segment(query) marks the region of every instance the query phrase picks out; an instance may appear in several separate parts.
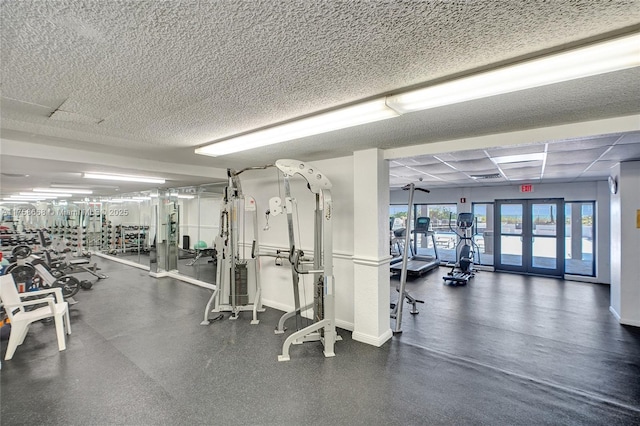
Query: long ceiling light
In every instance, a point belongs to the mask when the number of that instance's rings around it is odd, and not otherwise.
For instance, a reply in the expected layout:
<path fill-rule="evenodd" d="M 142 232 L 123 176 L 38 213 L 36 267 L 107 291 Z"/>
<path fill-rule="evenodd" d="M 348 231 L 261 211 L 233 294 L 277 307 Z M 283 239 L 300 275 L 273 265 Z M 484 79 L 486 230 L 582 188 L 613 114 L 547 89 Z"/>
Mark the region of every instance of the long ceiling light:
<path fill-rule="evenodd" d="M 547 154 L 545 151 L 540 153 L 524 154 L 520 154 L 504 156 L 494 157 L 490 158 L 491 161 L 496 164 L 519 163 L 537 161 L 545 161 Z"/>
<path fill-rule="evenodd" d="M 247 150 L 305 137 L 399 116 L 397 112 L 387 107 L 384 99 L 378 99 L 305 118 L 243 135 L 204 146 L 196 149 L 194 153 L 212 156 L 219 156 Z"/>
<path fill-rule="evenodd" d="M 79 189 L 65 188 L 59 187 L 61 188 L 33 188 L 33 192 L 48 193 L 59 193 L 61 192 L 73 194 L 92 194 L 93 192 L 92 190 L 84 189 Z"/>
<path fill-rule="evenodd" d="M 33 197 L 23 196 L 13 195 L 8 198 L 3 198 L 3 200 L 8 201 L 42 201 L 46 200 L 46 198 L 40 197 Z"/>
<path fill-rule="evenodd" d="M 83 178 L 93 179 L 110 180 L 136 182 L 154 183 L 161 184 L 165 184 L 165 179 L 160 178 L 139 176 L 118 175 L 97 173 L 83 173 Z"/>
<path fill-rule="evenodd" d="M 25 196 L 29 196 L 44 197 L 48 198 L 63 197 L 72 197 L 72 193 L 63 193 L 57 192 L 59 193 L 43 192 L 37 192 L 33 191 L 35 192 L 21 192 L 18 194 Z"/>
<path fill-rule="evenodd" d="M 547 85 L 626 69 L 640 66 L 640 34 L 634 34 L 580 48 L 527 61 L 448 82 L 387 97 L 387 105 L 402 114 L 415 111 L 438 107 Z"/>

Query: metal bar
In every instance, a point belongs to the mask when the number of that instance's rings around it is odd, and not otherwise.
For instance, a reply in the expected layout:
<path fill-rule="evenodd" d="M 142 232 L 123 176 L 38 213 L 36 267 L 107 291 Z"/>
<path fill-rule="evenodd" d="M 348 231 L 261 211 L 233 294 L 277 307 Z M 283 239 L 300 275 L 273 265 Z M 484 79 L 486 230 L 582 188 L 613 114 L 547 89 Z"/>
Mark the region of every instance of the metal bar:
<path fill-rule="evenodd" d="M 395 310 L 396 310 L 396 321 L 393 333 L 401 333 L 402 331 L 401 327 L 403 310 L 404 299 L 407 276 L 408 253 L 410 246 L 411 235 L 410 230 L 412 218 L 413 201 L 415 189 L 415 186 L 412 182 L 409 186 L 409 198 L 406 229 L 401 274 L 398 299 Z"/>
<path fill-rule="evenodd" d="M 289 239 L 290 253 L 295 253 L 295 242 L 293 218 L 293 201 L 291 198 L 290 180 L 288 175 L 284 176 L 285 199 L 291 200 L 291 208 L 287 208 L 287 218 Z M 292 273 L 294 300 L 294 304 L 296 320 L 296 329 L 302 323 L 302 319 L 300 310 L 299 287 L 299 276 L 293 263 L 291 269 Z M 285 200 L 285 207 L 287 205 Z"/>

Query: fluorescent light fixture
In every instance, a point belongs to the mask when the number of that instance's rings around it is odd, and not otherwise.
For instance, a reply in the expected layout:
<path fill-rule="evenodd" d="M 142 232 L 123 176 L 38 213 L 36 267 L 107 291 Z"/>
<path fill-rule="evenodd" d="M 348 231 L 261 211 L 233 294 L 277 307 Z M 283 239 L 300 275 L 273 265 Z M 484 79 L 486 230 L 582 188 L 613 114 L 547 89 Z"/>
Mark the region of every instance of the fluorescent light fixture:
<path fill-rule="evenodd" d="M 47 198 L 64 197 L 72 197 L 72 194 L 68 193 L 40 193 L 33 191 L 35 192 L 20 192 L 20 195 L 29 196 L 43 197 Z"/>
<path fill-rule="evenodd" d="M 397 112 L 387 107 L 384 99 L 378 99 L 320 114 L 235 137 L 201 147 L 196 149 L 194 153 L 212 156 L 219 156 L 266 146 L 287 141 L 368 123 L 398 116 Z"/>
<path fill-rule="evenodd" d="M 572 50 L 526 61 L 494 70 L 436 85 L 387 97 L 387 105 L 400 113 L 404 113 L 438 107 L 542 86 L 626 69 L 640 66 L 640 34 L 634 34 Z"/>
<path fill-rule="evenodd" d="M 150 196 L 135 196 L 130 198 L 133 200 L 140 201 L 152 200 Z"/>
<path fill-rule="evenodd" d="M 535 161 L 545 161 L 547 153 L 543 152 L 542 153 L 522 154 L 505 156 L 495 157 L 490 158 L 492 162 L 496 164 L 517 163 Z"/>
<path fill-rule="evenodd" d="M 193 195 L 183 195 L 181 194 L 177 196 L 177 198 L 182 199 L 193 199 L 196 197 Z"/>
<path fill-rule="evenodd" d="M 19 201 L 23 202 L 28 201 L 43 201 L 46 199 L 44 198 L 25 197 L 17 196 L 10 196 L 10 198 L 3 198 L 4 201 Z"/>
<path fill-rule="evenodd" d="M 56 188 L 33 188 L 33 192 L 48 193 L 57 193 L 61 192 L 73 194 L 91 194 L 94 192 L 91 190 L 86 189 Z"/>
<path fill-rule="evenodd" d="M 93 179 L 110 180 L 151 183 L 164 184 L 166 180 L 161 178 L 138 176 L 118 175 L 97 173 L 89 172 L 91 173 L 83 173 L 83 178 Z"/>

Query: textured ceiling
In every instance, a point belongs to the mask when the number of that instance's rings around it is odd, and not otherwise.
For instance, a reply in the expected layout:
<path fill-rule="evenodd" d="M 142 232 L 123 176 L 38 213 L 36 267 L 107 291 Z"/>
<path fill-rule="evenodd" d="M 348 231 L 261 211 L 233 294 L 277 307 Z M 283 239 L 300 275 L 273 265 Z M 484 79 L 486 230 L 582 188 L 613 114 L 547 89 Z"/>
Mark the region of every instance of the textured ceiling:
<path fill-rule="evenodd" d="M 312 160 L 341 156 L 369 147 L 390 148 L 565 123 L 631 114 L 640 111 L 640 71 L 635 69 L 407 115 L 398 118 L 219 158 L 196 156 L 192 150 L 201 144 L 314 112 L 458 75 L 493 65 L 636 29 L 640 20 L 638 1 L 572 1 L 534 2 L 476 1 L 261 1 L 27 0 L 1 2 L 0 19 L 2 87 L 1 112 L 2 138 L 166 162 L 225 168 L 262 164 L 284 156 Z M 80 167 L 69 162 L 68 169 Z"/>

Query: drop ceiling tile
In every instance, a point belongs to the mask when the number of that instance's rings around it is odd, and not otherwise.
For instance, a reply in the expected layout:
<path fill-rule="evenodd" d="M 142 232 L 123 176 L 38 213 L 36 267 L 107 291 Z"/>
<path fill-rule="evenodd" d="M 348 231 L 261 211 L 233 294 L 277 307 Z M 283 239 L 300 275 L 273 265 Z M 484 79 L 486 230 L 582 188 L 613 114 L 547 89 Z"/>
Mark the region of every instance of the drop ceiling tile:
<path fill-rule="evenodd" d="M 589 149 L 582 149 L 578 147 L 570 152 L 564 151 L 548 152 L 546 162 L 547 166 L 551 165 L 570 164 L 580 163 L 589 164 L 599 159 L 602 154 L 610 147 L 606 146 Z"/>
<path fill-rule="evenodd" d="M 613 145 L 619 138 L 618 134 L 613 136 L 603 136 L 594 138 L 578 140 L 574 140 L 560 141 L 549 143 L 547 151 L 548 153 L 561 152 L 572 152 L 586 150 L 591 150 L 597 148 L 607 147 Z"/>
<path fill-rule="evenodd" d="M 587 172 L 596 171 L 608 171 L 612 168 L 618 163 L 617 161 L 599 160 L 591 165 L 587 171 Z"/>
<path fill-rule="evenodd" d="M 422 156 L 412 157 L 413 163 L 411 164 L 407 164 L 410 165 L 424 165 L 435 164 L 439 164 L 442 162 L 436 158 L 432 155 L 426 155 Z"/>
<path fill-rule="evenodd" d="M 444 162 L 455 161 L 457 160 L 453 153 L 440 153 L 433 156 L 437 161 Z"/>
<path fill-rule="evenodd" d="M 504 171 L 518 169 L 527 169 L 536 168 L 540 171 L 543 164 L 542 160 L 534 160 L 536 161 L 531 161 L 515 163 L 506 163 L 500 164 L 500 168 Z"/>
<path fill-rule="evenodd" d="M 445 174 L 455 172 L 457 171 L 443 163 L 439 163 L 437 164 L 426 165 L 413 167 L 415 169 L 421 171 L 425 173 L 434 174 Z"/>
<path fill-rule="evenodd" d="M 585 171 L 589 164 L 579 163 L 581 164 L 576 164 L 570 165 L 566 164 L 562 165 L 550 165 L 552 166 L 547 165 L 544 170 L 545 175 L 548 173 L 557 172 L 561 172 L 573 174 L 579 174 Z"/>
<path fill-rule="evenodd" d="M 633 132 L 622 135 L 618 141 L 617 144 L 631 144 L 640 143 L 640 132 Z"/>
<path fill-rule="evenodd" d="M 487 153 L 492 157 L 498 157 L 514 155 L 530 154 L 535 153 L 543 153 L 545 148 L 544 144 L 536 144 L 534 145 L 525 145 L 512 147 L 508 147 L 494 148 L 487 149 Z"/>
<path fill-rule="evenodd" d="M 534 178 L 539 178 L 541 174 L 540 168 L 536 167 L 526 167 L 524 168 L 503 170 L 505 175 L 508 179 L 521 178 L 519 179 L 529 178 L 533 179 Z"/>
<path fill-rule="evenodd" d="M 450 156 L 454 159 L 453 161 L 475 160 L 482 159 L 487 159 L 488 157 L 484 150 L 472 150 L 470 151 L 459 151 L 451 153 Z"/>
<path fill-rule="evenodd" d="M 576 180 L 592 180 L 596 179 L 598 180 L 602 180 L 606 179 L 609 175 L 611 170 L 607 169 L 605 170 L 590 170 L 580 175 Z"/>
<path fill-rule="evenodd" d="M 498 170 L 494 163 L 486 157 L 480 159 L 449 162 L 449 164 L 459 171 L 468 173 L 473 172 L 480 170 L 493 170 L 497 172 Z"/>
<path fill-rule="evenodd" d="M 602 157 L 603 160 L 620 161 L 629 161 L 640 160 L 640 143 L 635 144 L 626 144 L 616 145 L 608 152 Z"/>

